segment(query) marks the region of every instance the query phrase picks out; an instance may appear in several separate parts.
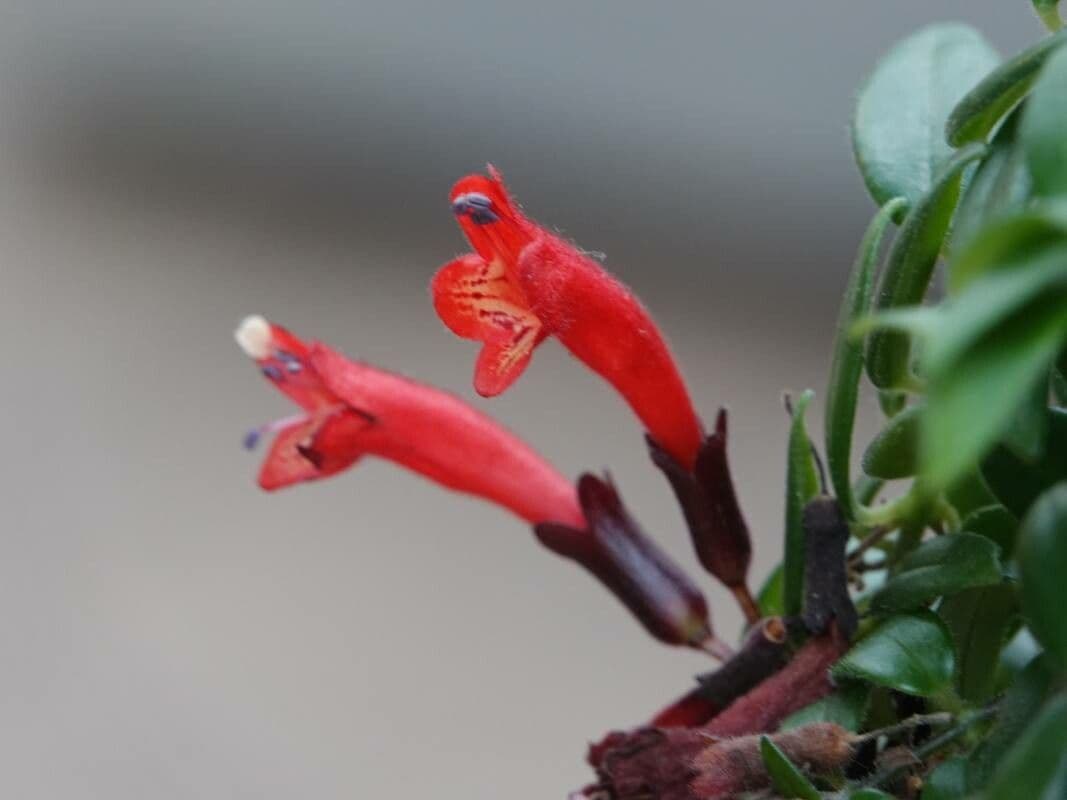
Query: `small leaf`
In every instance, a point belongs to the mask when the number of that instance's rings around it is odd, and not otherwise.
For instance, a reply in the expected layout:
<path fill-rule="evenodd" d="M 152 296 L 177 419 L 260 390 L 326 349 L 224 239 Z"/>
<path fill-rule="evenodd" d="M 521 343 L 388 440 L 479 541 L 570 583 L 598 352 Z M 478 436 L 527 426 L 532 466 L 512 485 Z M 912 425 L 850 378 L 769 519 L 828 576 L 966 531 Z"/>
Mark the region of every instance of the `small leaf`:
<path fill-rule="evenodd" d="M 945 761 L 930 773 L 923 786 L 921 800 L 958 800 L 966 796 L 966 759 L 958 757 Z"/>
<path fill-rule="evenodd" d="M 999 505 L 989 505 L 977 509 L 968 515 L 961 524 L 961 529 L 983 536 L 990 539 L 997 544 L 1003 557 L 1008 558 L 1013 553 L 1019 524 L 1018 520 L 1006 507 Z"/>
<path fill-rule="evenodd" d="M 872 441 L 865 452 L 862 461 L 863 470 L 866 474 L 888 480 L 909 477 L 915 474 L 917 469 L 919 425 L 922 406 L 912 406 L 890 419 L 886 426 Z"/>
<path fill-rule="evenodd" d="M 1057 50 L 1048 60 L 1034 88 L 1021 124 L 1020 134 L 1036 193 L 1045 196 L 1063 195 L 1067 191 L 1067 138 L 1063 135 L 1067 127 L 1067 104 L 1062 101 L 1067 92 L 1067 51 Z"/>
<path fill-rule="evenodd" d="M 870 697 L 870 691 L 868 685 L 858 682 L 845 682 L 836 691 L 824 698 L 799 710 L 783 720 L 780 729 L 786 730 L 817 722 L 830 722 L 835 723 L 851 731 L 858 731 L 864 723 Z"/>
<path fill-rule="evenodd" d="M 989 800 L 1018 800 L 1023 797 L 1037 799 L 1052 795 L 1047 791 L 1053 786 L 1063 787 L 1067 771 L 1067 696 L 1062 695 L 1051 700 L 1002 761 L 985 796 Z"/>
<path fill-rule="evenodd" d="M 857 679 L 894 689 L 909 694 L 924 696 L 935 693 L 951 683 L 955 667 L 955 658 L 950 633 L 942 621 L 929 610 L 890 617 L 854 646 L 832 669 L 832 675 L 840 680 Z"/>
<path fill-rule="evenodd" d="M 946 137 L 949 144 L 957 147 L 969 142 L 984 140 L 1000 119 L 1029 92 L 1049 55 L 1064 42 L 1062 36 L 1052 36 L 1044 39 L 993 70 L 962 98 L 949 115 L 946 126 Z"/>
<path fill-rule="evenodd" d="M 1014 627 L 1018 611 L 1018 601 L 1013 587 L 1008 585 L 997 585 L 967 590 L 945 599 L 938 611 L 951 630 L 956 644 L 958 667 L 957 683 L 962 699 L 981 704 L 992 696 L 996 685 L 996 670 L 991 666 L 997 663 L 1001 651 Z"/>
<path fill-rule="evenodd" d="M 1040 655 L 1032 660 L 1016 677 L 1002 699 L 995 724 L 989 733 L 968 758 L 967 775 L 967 785 L 970 793 L 983 789 L 989 784 L 992 774 L 1005 754 L 1028 728 L 1048 695 L 1055 688 L 1056 674 L 1046 655 Z"/>
<path fill-rule="evenodd" d="M 1020 591 L 1024 613 L 1035 636 L 1044 646 L 1047 652 L 1063 666 L 1067 666 L 1067 614 L 1063 613 L 1064 583 L 1067 570 L 1067 483 L 1060 483 L 1039 497 L 1023 521 L 1017 549 L 1021 583 Z"/>
<path fill-rule="evenodd" d="M 863 238 L 852 269 L 839 313 L 825 412 L 825 445 L 831 482 L 835 493 L 849 519 L 853 518 L 856 505 L 851 488 L 851 452 L 859 383 L 863 367 L 863 348 L 848 335 L 853 325 L 866 312 L 870 305 L 876 266 L 883 239 L 892 218 L 906 207 L 906 202 L 900 197 L 886 203 L 873 218 Z"/>
<path fill-rule="evenodd" d="M 1059 0 L 1032 0 L 1034 8 L 1039 17 L 1048 30 L 1053 31 L 1059 30 L 1063 25 L 1058 8 Z"/>
<path fill-rule="evenodd" d="M 934 182 L 929 192 L 916 202 L 905 218 L 887 258 L 887 264 L 874 301 L 874 308 L 878 311 L 916 305 L 924 298 L 943 245 L 958 198 L 961 177 L 965 167 L 985 154 L 985 148 L 980 145 L 970 145 L 954 155 Z M 900 388 L 908 374 L 910 346 L 908 337 L 895 331 L 874 331 L 867 340 L 866 367 L 868 375 L 874 385 L 881 389 Z"/>
<path fill-rule="evenodd" d="M 769 738 L 765 735 L 760 737 L 760 750 L 763 761 L 771 778 L 775 789 L 782 798 L 801 798 L 801 800 L 820 800 L 821 796 L 816 788 Z"/>
<path fill-rule="evenodd" d="M 799 397 L 794 406 L 788 443 L 786 480 L 784 569 L 783 576 L 783 601 L 786 615 L 793 616 L 799 614 L 803 604 L 803 583 L 805 556 L 803 521 L 803 509 L 808 502 L 819 493 L 820 488 L 818 474 L 804 420 L 806 410 L 814 395 L 809 389 Z"/>
<path fill-rule="evenodd" d="M 986 157 L 967 181 L 952 223 L 951 250 L 954 256 L 965 248 L 977 235 L 981 235 L 988 224 L 1023 210 L 1031 195 L 1031 181 L 1023 149 L 1017 135 L 1022 108 L 1012 112 L 995 134 Z M 949 274 L 950 288 L 957 289 L 957 276 Z"/>
<path fill-rule="evenodd" d="M 983 37 L 972 28 L 957 24 L 940 24 L 926 27 L 896 44 L 880 62 L 861 90 L 853 122 L 853 146 L 860 170 L 875 201 L 880 204 L 900 195 L 913 203 L 930 191 L 936 177 L 950 156 L 951 150 L 944 138 L 944 128 L 949 112 L 980 78 L 998 65 L 999 57 Z"/>
<path fill-rule="evenodd" d="M 901 561 L 898 572 L 871 598 L 871 610 L 881 614 L 921 607 L 939 596 L 954 594 L 969 588 L 999 584 L 1002 576 L 996 545 L 987 538 L 972 533 L 959 533 L 940 536 L 924 543 Z"/>
<path fill-rule="evenodd" d="M 983 478 L 998 500 L 1017 518 L 1023 517 L 1035 499 L 1043 492 L 1061 480 L 1067 479 L 1067 409 L 1048 409 L 1048 438 L 1041 457 L 1033 462 L 1024 461 L 1006 447 L 996 446 L 983 461 L 981 466 Z"/>

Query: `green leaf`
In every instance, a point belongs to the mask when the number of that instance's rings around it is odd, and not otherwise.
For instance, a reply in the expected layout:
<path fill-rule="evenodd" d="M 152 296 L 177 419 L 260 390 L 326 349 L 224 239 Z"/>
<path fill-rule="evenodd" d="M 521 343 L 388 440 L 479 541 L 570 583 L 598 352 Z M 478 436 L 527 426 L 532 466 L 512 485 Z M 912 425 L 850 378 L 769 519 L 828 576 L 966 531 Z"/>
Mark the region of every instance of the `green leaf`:
<path fill-rule="evenodd" d="M 767 735 L 760 736 L 760 750 L 763 761 L 771 778 L 775 789 L 782 798 L 801 798 L 801 800 L 821 800 L 821 795 L 813 785 L 771 740 Z"/>
<path fill-rule="evenodd" d="M 853 146 L 859 168 L 875 201 L 881 205 L 898 195 L 914 203 L 930 191 L 935 178 L 950 156 L 951 150 L 944 138 L 944 128 L 949 112 L 975 83 L 998 64 L 999 56 L 976 30 L 960 24 L 939 24 L 926 27 L 896 44 L 880 62 L 861 90 L 852 126 Z"/>
<path fill-rule="evenodd" d="M 918 452 L 919 422 L 923 406 L 917 405 L 908 408 L 889 420 L 885 427 L 868 446 L 863 456 L 862 465 L 864 473 L 888 480 L 909 477 L 917 472 Z"/>
<path fill-rule="evenodd" d="M 926 338 L 922 364 L 928 380 L 926 411 L 922 419 L 920 443 L 921 476 L 930 490 L 943 489 L 964 474 L 1002 436 L 1033 386 L 1057 355 L 1067 332 L 1067 264 L 1064 247 L 1047 250 L 1023 270 L 1001 270 L 985 276 L 949 305 Z"/>
<path fill-rule="evenodd" d="M 1042 22 L 1050 31 L 1058 31 L 1063 25 L 1058 9 L 1059 0 L 1032 0 L 1034 8 Z"/>
<path fill-rule="evenodd" d="M 993 781 L 985 795 L 987 800 L 1018 800 L 1022 798 L 1038 799 L 1051 796 L 1045 793 L 1053 786 L 1062 786 L 1067 768 L 1067 697 L 1062 695 L 1051 700 L 1015 745 L 1006 755 L 993 777 Z"/>
<path fill-rule="evenodd" d="M 866 684 L 858 682 L 845 682 L 833 693 L 795 712 L 783 720 L 779 729 L 786 730 L 817 722 L 832 722 L 852 731 L 858 731 L 864 722 L 870 698 L 870 690 Z"/>
<path fill-rule="evenodd" d="M 1067 617 L 1061 605 L 1064 597 L 1064 582 L 1067 577 L 1067 482 L 1058 484 L 1038 498 L 1022 523 L 1017 550 L 1021 582 L 1020 591 L 1024 613 L 1035 636 L 1044 646 L 1047 652 L 1063 666 L 1067 667 Z"/>
<path fill-rule="evenodd" d="M 1055 688 L 1056 680 L 1055 670 L 1046 656 L 1042 655 L 1033 659 L 1017 676 L 1001 701 L 995 725 L 968 758 L 967 777 L 968 790 L 972 792 L 985 788 L 1001 760 L 1032 722 L 1050 692 Z"/>
<path fill-rule="evenodd" d="M 1052 36 L 1044 39 L 993 70 L 962 98 L 949 115 L 946 126 L 946 140 L 953 146 L 959 146 L 969 142 L 984 140 L 1000 119 L 1029 92 L 1047 58 L 1065 40 L 1060 36 Z"/>
<path fill-rule="evenodd" d="M 966 759 L 958 757 L 945 761 L 930 773 L 925 782 L 922 791 L 921 800 L 959 800 L 967 795 L 966 782 Z"/>
<path fill-rule="evenodd" d="M 785 517 L 785 552 L 783 578 L 783 603 L 786 615 L 792 616 L 800 613 L 803 605 L 803 584 L 805 553 L 805 537 L 802 521 L 804 507 L 820 490 L 818 474 L 804 420 L 804 415 L 814 395 L 809 389 L 799 397 L 794 406 L 788 444 L 787 459 Z"/>
<path fill-rule="evenodd" d="M 997 504 L 997 500 L 986 485 L 976 465 L 971 470 L 946 490 L 945 498 L 950 505 L 954 507 L 960 516 L 967 516 L 976 510 Z M 960 530 L 968 530 L 972 532 L 979 532 L 965 526 L 960 526 Z"/>
<path fill-rule="evenodd" d="M 997 664 L 1000 653 L 1013 630 L 1018 611 L 1018 601 L 1014 588 L 1007 584 L 967 590 L 945 599 L 938 611 L 952 632 L 956 646 L 958 666 L 957 685 L 962 699 L 981 704 L 988 700 L 995 691 L 997 675 L 993 665 Z"/>
<path fill-rule="evenodd" d="M 1034 381 L 1030 391 L 1026 394 L 1000 441 L 1005 446 L 1023 460 L 1029 462 L 1036 462 L 1043 454 L 1048 431 L 1048 373 L 1042 372 Z"/>
<path fill-rule="evenodd" d="M 987 538 L 972 533 L 959 533 L 940 536 L 922 544 L 901 561 L 898 572 L 871 598 L 871 611 L 882 614 L 921 607 L 942 595 L 951 595 L 970 588 L 999 584 L 1002 576 L 996 545 Z"/>
<path fill-rule="evenodd" d="M 998 500 L 1018 518 L 1023 517 L 1033 502 L 1041 493 L 1063 479 L 1067 479 L 1067 409 L 1048 409 L 1048 437 L 1041 457 L 1032 463 L 1021 459 L 1007 447 L 997 446 L 984 459 L 981 466 L 983 478 Z"/>
<path fill-rule="evenodd" d="M 1055 196 L 1067 193 L 1067 138 L 1063 135 L 1067 127 L 1067 104 L 1063 101 L 1067 93 L 1067 51 L 1057 50 L 1048 60 L 1034 88 L 1021 124 L 1020 134 L 1033 182 L 1035 193 L 1045 196 Z"/>
<path fill-rule="evenodd" d="M 999 505 L 989 505 L 977 509 L 969 514 L 961 524 L 961 529 L 983 536 L 990 539 L 997 544 L 1003 557 L 1008 558 L 1013 553 L 1019 524 L 1018 520 L 1006 507 Z"/>
<path fill-rule="evenodd" d="M 963 250 L 975 237 L 984 233 L 986 225 L 1023 210 L 1030 197 L 1031 183 L 1023 149 L 1016 134 L 1022 114 L 1020 109 L 1015 109 L 995 134 L 985 158 L 966 183 L 952 224 L 951 249 L 953 257 Z M 958 290 L 957 266 L 952 264 L 953 273 L 949 274 L 950 288 Z M 985 255 L 981 249 L 971 251 L 977 255 Z"/>
<path fill-rule="evenodd" d="M 831 482 L 835 493 L 848 519 L 853 519 L 856 503 L 851 487 L 851 453 L 859 383 L 863 367 L 863 347 L 849 336 L 852 326 L 869 309 L 878 256 L 884 236 L 891 220 L 906 208 L 906 200 L 895 198 L 886 203 L 873 218 L 863 238 L 852 269 L 839 313 L 825 412 L 825 445 Z"/>
<path fill-rule="evenodd" d="M 928 610 L 891 617 L 879 625 L 844 655 L 832 669 L 833 677 L 840 680 L 857 679 L 894 689 L 909 694 L 924 696 L 934 694 L 947 686 L 952 680 L 955 667 L 955 657 L 950 633 L 942 620 Z"/>
<path fill-rule="evenodd" d="M 995 269 L 1026 269 L 1030 259 L 1038 252 L 1067 242 L 1067 219 L 1058 207 L 1037 207 L 990 222 L 977 233 L 949 264 L 948 283 L 950 293 L 957 294 L 982 276 Z"/>
<path fill-rule="evenodd" d="M 958 199 L 961 176 L 965 167 L 986 152 L 982 145 L 971 145 L 955 154 L 931 186 L 930 191 L 914 204 L 904 220 L 887 258 L 887 264 L 874 301 L 875 310 L 881 311 L 919 304 L 925 295 Z M 881 389 L 902 388 L 908 375 L 910 346 L 908 337 L 896 331 L 874 331 L 868 338 L 866 352 L 866 369 L 871 382 Z"/>

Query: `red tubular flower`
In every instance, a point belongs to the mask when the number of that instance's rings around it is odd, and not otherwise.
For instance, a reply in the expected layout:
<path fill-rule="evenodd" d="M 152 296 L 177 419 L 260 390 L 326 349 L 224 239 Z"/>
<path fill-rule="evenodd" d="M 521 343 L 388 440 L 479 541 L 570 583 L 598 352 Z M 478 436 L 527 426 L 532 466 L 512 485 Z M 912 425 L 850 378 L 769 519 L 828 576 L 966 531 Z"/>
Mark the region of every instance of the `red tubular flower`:
<path fill-rule="evenodd" d="M 585 520 L 573 485 L 523 442 L 489 418 L 451 394 L 351 360 L 320 343 L 306 344 L 285 329 L 256 316 L 247 318 L 236 331 L 236 339 L 246 353 L 256 361 L 265 376 L 302 409 L 302 413 L 256 429 L 245 440 L 250 448 L 264 432 L 277 432 L 259 476 L 259 485 L 267 491 L 333 475 L 353 465 L 365 453 L 391 460 L 451 489 L 479 496 L 504 507 L 531 523 L 554 522 L 585 528 Z"/>
<path fill-rule="evenodd" d="M 500 394 L 524 371 L 535 347 L 550 335 L 555 335 L 570 352 L 619 390 L 658 444 L 688 469 L 692 469 L 703 439 L 702 428 L 680 374 L 664 340 L 650 316 L 633 294 L 581 251 L 528 219 L 510 198 L 499 174 L 490 167 L 490 176 L 472 175 L 461 179 L 451 190 L 452 209 L 476 253 L 464 255 L 443 267 L 433 279 L 432 290 L 435 308 L 444 323 L 457 335 L 484 343 L 475 370 L 475 389 L 485 397 Z"/>

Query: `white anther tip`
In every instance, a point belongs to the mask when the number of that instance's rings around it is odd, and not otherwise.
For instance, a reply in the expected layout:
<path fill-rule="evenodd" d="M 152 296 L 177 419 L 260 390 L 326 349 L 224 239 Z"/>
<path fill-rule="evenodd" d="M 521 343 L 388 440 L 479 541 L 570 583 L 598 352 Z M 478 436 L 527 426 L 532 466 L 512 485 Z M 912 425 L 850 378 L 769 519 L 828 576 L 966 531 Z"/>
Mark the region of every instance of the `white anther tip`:
<path fill-rule="evenodd" d="M 270 323 L 264 317 L 257 315 L 252 315 L 245 318 L 239 325 L 234 334 L 237 343 L 250 358 L 257 360 L 265 359 L 270 356 L 272 348 L 272 336 Z"/>

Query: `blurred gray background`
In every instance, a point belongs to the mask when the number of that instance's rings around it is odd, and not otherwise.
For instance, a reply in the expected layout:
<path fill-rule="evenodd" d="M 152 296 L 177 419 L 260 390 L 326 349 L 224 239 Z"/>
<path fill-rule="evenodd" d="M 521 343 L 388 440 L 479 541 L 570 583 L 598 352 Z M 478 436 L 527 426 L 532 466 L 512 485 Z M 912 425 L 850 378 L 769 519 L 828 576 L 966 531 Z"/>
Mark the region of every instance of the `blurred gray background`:
<path fill-rule="evenodd" d="M 706 418 L 721 404 L 733 409 L 731 449 L 741 497 L 759 542 L 752 578 L 759 584 L 780 550 L 785 423 L 781 391 L 823 387 L 838 295 L 871 205 L 852 166 L 846 128 L 855 89 L 878 55 L 899 36 L 932 19 L 959 18 L 977 24 L 1007 54 L 1040 34 L 1025 2 L 897 0 L 893 3 L 592 2 L 454 3 L 8 3 L 0 36 L 0 364 L 4 378 L 2 491 L 0 795 L 21 798 L 554 798 L 587 781 L 583 744 L 610 727 L 636 723 L 687 687 L 704 658 L 656 645 L 579 569 L 542 551 L 516 519 L 373 460 L 331 481 L 267 496 L 252 485 L 261 456 L 239 448 L 244 429 L 289 410 L 233 345 L 230 332 L 243 315 L 256 311 L 359 356 L 458 391 L 529 439 L 567 474 L 610 466 L 635 514 L 686 564 L 693 564 L 679 515 L 624 404 L 550 342 L 510 394 L 488 403 L 469 387 L 475 348 L 443 331 L 425 290 L 434 268 L 466 248 L 445 203 L 452 180 L 493 160 L 532 214 L 595 251 L 646 300 L 671 340 Z M 735 637 L 739 620 L 725 593 L 704 579 L 722 634 Z"/>

